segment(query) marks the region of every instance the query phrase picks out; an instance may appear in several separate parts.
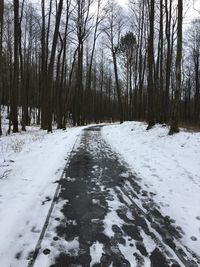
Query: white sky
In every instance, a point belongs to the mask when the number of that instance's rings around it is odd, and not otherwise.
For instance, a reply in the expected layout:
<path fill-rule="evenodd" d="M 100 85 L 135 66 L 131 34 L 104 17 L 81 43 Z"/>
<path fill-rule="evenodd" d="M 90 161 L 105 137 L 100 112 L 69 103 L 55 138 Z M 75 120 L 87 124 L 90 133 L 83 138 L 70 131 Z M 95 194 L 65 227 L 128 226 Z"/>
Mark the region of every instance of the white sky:
<path fill-rule="evenodd" d="M 200 0 L 190 0 L 189 3 L 190 1 L 189 7 L 187 7 L 185 15 L 185 23 L 188 23 L 195 18 L 199 18 L 198 17 L 200 18 Z"/>
<path fill-rule="evenodd" d="M 200 0 L 185 0 L 184 3 L 185 1 L 184 7 L 185 5 L 185 14 L 184 12 L 185 17 L 184 20 L 186 24 L 190 22 L 193 19 L 199 17 L 200 19 Z M 119 4 L 124 6 L 128 5 L 129 0 L 118 0 Z"/>
<path fill-rule="evenodd" d="M 189 23 L 192 19 L 199 17 L 200 19 L 200 0 L 184 0 L 185 4 L 184 3 L 185 9 L 186 9 L 184 14 L 185 16 L 185 23 Z M 119 4 L 123 6 L 127 6 L 129 2 L 129 0 L 117 0 Z M 37 0 L 31 0 L 31 1 L 36 3 L 39 1 Z"/>

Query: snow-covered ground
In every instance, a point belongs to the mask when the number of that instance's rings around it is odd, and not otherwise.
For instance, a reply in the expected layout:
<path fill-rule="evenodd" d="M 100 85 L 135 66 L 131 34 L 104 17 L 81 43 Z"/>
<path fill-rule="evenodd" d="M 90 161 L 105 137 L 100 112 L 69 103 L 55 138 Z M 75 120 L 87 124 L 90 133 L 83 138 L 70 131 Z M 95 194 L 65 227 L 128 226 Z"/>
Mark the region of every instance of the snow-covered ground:
<path fill-rule="evenodd" d="M 28 256 L 34 249 L 39 237 L 52 201 L 57 185 L 57 181 L 60 177 L 75 143 L 79 145 L 78 139 L 83 127 L 69 128 L 65 131 L 55 130 L 53 134 L 48 134 L 37 127 L 28 127 L 26 132 L 0 137 L 0 266 L 7 267 L 20 267 L 27 266 Z M 156 125 L 151 131 L 146 131 L 146 124 L 139 122 L 127 122 L 120 125 L 111 125 L 103 127 L 102 134 L 105 139 L 111 146 L 129 165 L 138 178 L 141 178 L 140 183 L 145 190 L 155 193 L 154 199 L 160 206 L 164 214 L 176 220 L 176 224 L 182 228 L 185 233 L 183 243 L 199 254 L 200 246 L 200 133 L 193 133 L 182 130 L 178 135 L 168 136 L 168 128 Z M 113 208 L 106 218 L 105 233 L 110 227 L 110 222 L 115 219 L 115 211 L 118 206 L 118 199 L 113 199 L 116 201 L 108 203 Z M 98 261 L 102 253 L 102 246 L 97 241 L 90 249 L 93 262 Z M 78 243 L 75 239 L 74 243 L 59 245 L 78 247 Z M 59 206 L 56 215 L 61 216 Z M 41 267 L 41 261 L 35 265 Z M 128 256 L 129 251 L 124 251 Z M 44 267 L 46 262 L 44 258 Z"/>
<path fill-rule="evenodd" d="M 171 136 L 168 135 L 168 128 L 157 125 L 149 131 L 146 131 L 147 124 L 139 122 L 127 122 L 120 125 L 113 125 L 104 127 L 102 131 L 103 136 L 108 143 L 112 146 L 115 151 L 119 153 L 141 180 L 141 185 L 148 191 L 155 193 L 155 200 L 161 207 L 164 214 L 169 216 L 176 220 L 176 224 L 182 227 L 185 234 L 183 238 L 183 242 L 198 254 L 200 253 L 200 133 L 188 132 L 183 130 L 178 134 Z"/>
<path fill-rule="evenodd" d="M 52 134 L 48 134 L 36 127 L 28 127 L 26 133 L 13 134 L 9 136 L 4 136 L 0 138 L 0 266 L 7 267 L 27 266 L 27 255 L 33 251 L 37 242 L 53 198 L 57 185 L 56 181 L 60 178 L 63 169 L 66 164 L 69 155 L 77 138 L 81 132 L 82 127 L 70 128 L 65 131 L 57 130 Z"/>

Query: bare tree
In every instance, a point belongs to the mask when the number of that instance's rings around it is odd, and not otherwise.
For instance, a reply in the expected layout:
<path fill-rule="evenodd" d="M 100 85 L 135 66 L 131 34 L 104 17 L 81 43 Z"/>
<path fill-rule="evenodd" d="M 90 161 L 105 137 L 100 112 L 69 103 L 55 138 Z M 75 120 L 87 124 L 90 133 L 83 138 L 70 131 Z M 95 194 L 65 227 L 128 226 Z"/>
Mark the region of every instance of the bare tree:
<path fill-rule="evenodd" d="M 108 41 L 108 46 L 111 52 L 113 63 L 115 78 L 116 89 L 118 101 L 120 119 L 120 123 L 123 123 L 124 119 L 124 112 L 123 108 L 121 92 L 119 80 L 118 68 L 117 59 L 117 55 L 119 51 L 120 45 L 120 41 L 122 33 L 123 23 L 122 10 L 119 5 L 114 1 L 116 0 L 113 0 L 108 3 L 107 10 L 107 16 L 105 22 L 104 31 L 107 37 Z"/>
<path fill-rule="evenodd" d="M 61 129 L 62 128 L 64 129 L 66 126 L 66 115 L 68 106 L 67 99 L 68 95 L 64 92 L 64 84 L 66 84 L 66 67 L 67 47 L 67 43 L 69 31 L 69 23 L 71 16 L 72 12 L 71 8 L 72 6 L 72 2 L 71 0 L 67 0 L 66 3 L 66 11 L 65 26 L 63 39 L 60 34 L 61 47 L 58 55 L 57 68 L 57 82 L 56 80 L 57 86 L 57 92 L 58 96 L 57 103 L 57 127 Z M 61 57 L 61 52 L 62 54 L 62 60 Z M 60 63 L 61 60 L 61 65 Z M 59 77 L 60 74 L 60 79 Z"/>
<path fill-rule="evenodd" d="M 3 19 L 4 9 L 4 0 L 0 0 L 0 137 L 2 134 L 1 117 L 1 103 L 3 90 L 3 86 L 2 71 L 2 50 L 3 34 L 3 25 L 4 17 Z"/>
<path fill-rule="evenodd" d="M 90 15 L 90 11 L 93 0 L 77 0 L 76 2 L 76 6 L 74 15 L 74 19 L 77 41 L 78 42 L 77 49 L 77 53 L 76 76 L 76 80 L 73 97 L 72 111 L 73 119 L 73 124 L 76 125 L 80 125 L 85 123 L 85 114 L 84 109 L 85 111 L 84 102 L 84 88 L 83 77 L 84 55 L 84 44 L 90 32 L 91 28 L 89 25 L 91 19 Z"/>
<path fill-rule="evenodd" d="M 47 74 L 48 64 L 49 44 L 49 35 L 51 22 L 52 4 L 52 0 L 50 2 L 48 15 L 47 28 L 46 27 L 46 4 L 44 0 L 42 0 L 41 3 L 42 18 L 41 33 L 41 78 L 42 76 L 41 83 L 41 112 L 41 125 L 42 129 L 48 129 L 48 106 L 49 102 L 47 98 L 48 93 L 47 88 Z"/>
<path fill-rule="evenodd" d="M 14 72 L 12 88 L 11 103 L 11 118 L 13 126 L 13 131 L 14 133 L 18 132 L 18 113 L 17 109 L 18 101 L 19 79 L 19 35 L 20 37 L 19 28 L 19 0 L 15 0 L 13 1 L 14 9 Z"/>
<path fill-rule="evenodd" d="M 125 105 L 124 110 L 124 118 L 127 120 L 131 120 L 137 116 L 136 114 L 138 110 L 137 99 L 137 90 L 135 87 L 135 94 L 134 94 L 132 86 L 133 72 L 134 60 L 135 62 L 134 57 L 136 57 L 136 38 L 133 34 L 132 32 L 128 32 L 123 36 L 121 37 L 120 44 L 120 54 L 122 55 L 122 59 L 124 62 L 126 81 Z M 134 113 L 133 115 L 133 111 L 134 109 Z"/>
<path fill-rule="evenodd" d="M 192 52 L 194 65 L 195 79 L 195 97 L 194 114 L 194 120 L 197 124 L 199 122 L 200 118 L 200 20 L 195 20 L 193 23 L 193 47 Z"/>
<path fill-rule="evenodd" d="M 91 92 L 92 68 L 93 64 L 95 49 L 97 40 L 101 32 L 102 31 L 98 32 L 100 24 L 102 21 L 102 16 L 101 11 L 102 2 L 101 0 L 97 0 L 97 6 L 96 17 L 94 26 L 94 30 L 92 47 L 91 52 L 88 69 L 87 73 L 86 86 L 85 103 L 84 105 L 86 109 L 86 117 L 90 120 L 91 120 L 92 106 L 91 104 L 86 104 L 86 101 L 90 100 L 92 103 Z"/>
<path fill-rule="evenodd" d="M 182 31 L 183 11 L 183 2 L 182 0 L 178 0 L 178 16 L 177 35 L 177 42 L 176 61 L 176 86 L 174 94 L 173 104 L 172 108 L 171 121 L 169 134 L 171 135 L 179 132 L 178 120 L 179 118 L 179 108 L 181 92 L 181 84 L 182 78 L 181 80 L 182 75 L 181 71 L 182 55 Z"/>
<path fill-rule="evenodd" d="M 155 2 L 154 0 L 150 0 L 148 3 L 149 21 L 149 27 L 148 46 L 148 125 L 147 130 L 152 128 L 154 126 L 155 122 L 155 108 L 154 104 L 155 104 L 154 80 L 154 29 L 155 9 Z"/>
<path fill-rule="evenodd" d="M 56 19 L 54 32 L 52 45 L 50 58 L 48 67 L 47 80 L 47 87 L 49 91 L 48 94 L 48 132 L 52 132 L 52 93 L 53 87 L 52 89 L 53 83 L 53 74 L 56 51 L 56 48 L 59 35 L 59 30 L 61 17 L 62 13 L 63 5 L 63 0 L 60 0 L 58 5 L 58 9 L 56 15 Z"/>

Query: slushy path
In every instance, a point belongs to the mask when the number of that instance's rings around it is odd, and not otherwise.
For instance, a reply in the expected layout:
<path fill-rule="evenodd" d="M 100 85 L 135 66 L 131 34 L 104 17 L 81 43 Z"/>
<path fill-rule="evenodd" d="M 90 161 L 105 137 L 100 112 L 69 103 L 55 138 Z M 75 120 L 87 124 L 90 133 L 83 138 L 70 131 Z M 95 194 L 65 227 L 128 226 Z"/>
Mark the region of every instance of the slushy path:
<path fill-rule="evenodd" d="M 112 267 L 149 267 L 157 267 L 200 266 L 200 259 L 191 251 L 182 244 L 181 239 L 183 234 L 181 228 L 177 226 L 173 219 L 162 215 L 159 206 L 153 201 L 153 193 L 149 193 L 141 189 L 139 181 L 117 155 L 112 150 L 101 137 L 101 126 L 96 126 L 85 129 L 80 142 L 80 146 L 73 152 L 71 160 L 65 171 L 64 178 L 59 182 L 61 186 L 59 196 L 51 216 L 50 222 L 48 227 L 40 250 L 34 266 L 41 267 L 51 266 L 52 267 L 77 267 L 81 266 L 86 267 L 93 266 Z"/>

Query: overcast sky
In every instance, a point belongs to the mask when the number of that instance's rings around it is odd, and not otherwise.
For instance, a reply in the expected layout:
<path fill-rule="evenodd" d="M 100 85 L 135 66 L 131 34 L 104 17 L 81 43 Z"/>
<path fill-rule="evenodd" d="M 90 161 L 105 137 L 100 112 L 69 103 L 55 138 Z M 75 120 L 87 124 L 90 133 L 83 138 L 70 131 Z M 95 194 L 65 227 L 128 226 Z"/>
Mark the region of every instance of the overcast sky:
<path fill-rule="evenodd" d="M 184 2 L 184 22 L 185 26 L 191 22 L 194 18 L 200 18 L 200 0 L 184 0 L 185 4 Z M 130 0 L 117 0 L 119 4 L 123 6 L 127 6 L 129 1 Z M 36 3 L 41 2 L 38 0 L 30 0 L 34 3 Z"/>
<path fill-rule="evenodd" d="M 184 23 L 188 23 L 193 19 L 199 17 L 200 19 L 200 0 L 185 0 L 185 5 L 184 3 L 185 10 L 184 15 L 185 15 L 184 19 Z M 129 1 L 130 0 L 118 0 L 119 4 L 124 5 L 122 6 L 127 6 L 127 5 Z"/>

